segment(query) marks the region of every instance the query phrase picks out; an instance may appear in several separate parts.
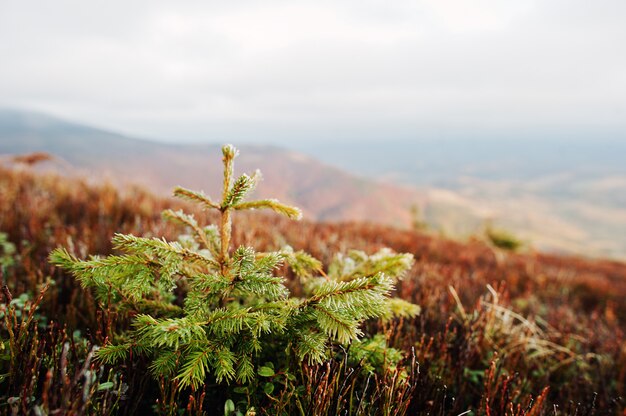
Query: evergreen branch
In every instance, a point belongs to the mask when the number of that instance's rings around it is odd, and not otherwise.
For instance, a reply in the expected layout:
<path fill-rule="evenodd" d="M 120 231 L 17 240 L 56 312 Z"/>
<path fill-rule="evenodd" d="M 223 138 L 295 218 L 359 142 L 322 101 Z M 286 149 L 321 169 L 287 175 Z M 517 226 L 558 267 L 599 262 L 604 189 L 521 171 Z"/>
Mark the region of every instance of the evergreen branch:
<path fill-rule="evenodd" d="M 214 307 L 218 304 L 219 298 L 218 294 L 204 293 L 191 287 L 190 286 L 190 291 L 187 295 L 184 301 L 184 313 L 187 315 L 196 317 L 205 315 Z"/>
<path fill-rule="evenodd" d="M 332 339 L 345 344 L 357 339 L 360 334 L 358 326 L 363 319 L 381 316 L 385 313 L 386 299 L 393 286 L 393 281 L 381 273 L 370 277 L 364 277 L 345 282 L 337 281 L 328 281 L 315 287 L 314 296 L 304 302 L 304 305 L 313 308 L 315 319 L 320 328 Z"/>
<path fill-rule="evenodd" d="M 190 289 L 185 299 L 184 308 L 186 314 L 205 316 L 217 303 L 220 299 L 224 299 L 225 295 L 230 292 L 232 283 L 230 279 L 218 274 L 198 274 L 188 279 Z"/>
<path fill-rule="evenodd" d="M 326 333 L 328 337 L 337 341 L 342 344 L 346 344 L 358 338 L 358 336 L 362 334 L 358 327 L 359 322 L 358 321 L 339 312 L 331 310 L 328 308 L 321 305 L 316 305 L 314 310 L 317 323 L 322 331 Z"/>
<path fill-rule="evenodd" d="M 257 304 L 251 310 L 255 312 L 260 311 L 276 311 L 280 312 L 283 316 L 288 316 L 292 314 L 296 311 L 304 309 L 303 306 L 304 301 L 300 299 L 296 298 L 287 298 L 275 301 L 271 301 Z"/>
<path fill-rule="evenodd" d="M 222 149 L 223 157 L 227 159 L 231 159 L 231 160 L 235 158 L 239 155 L 239 151 L 236 147 L 231 144 L 227 144 L 223 146 L 222 145 Z"/>
<path fill-rule="evenodd" d="M 288 291 L 284 284 L 284 279 L 272 275 L 272 271 L 281 264 L 283 257 L 281 253 L 269 253 L 257 260 L 254 250 L 251 248 L 240 246 L 233 255 L 231 263 L 231 268 L 234 278 L 232 281 L 232 290 L 241 294 L 253 294 L 264 297 L 268 300 L 272 301 L 287 297 Z"/>
<path fill-rule="evenodd" d="M 215 268 L 220 267 L 218 262 L 206 256 L 194 251 L 184 248 L 177 242 L 168 242 L 164 240 L 156 238 L 144 238 L 131 235 L 121 234 L 115 234 L 112 240 L 115 249 L 121 249 L 132 252 L 149 253 L 173 262 L 175 259 L 172 255 L 177 256 L 182 260 L 186 260 Z"/>
<path fill-rule="evenodd" d="M 319 364 L 326 358 L 327 338 L 326 334 L 309 330 L 307 331 L 302 331 L 297 333 L 295 344 L 295 350 L 296 354 L 301 361 L 308 360 L 309 364 Z"/>
<path fill-rule="evenodd" d="M 267 300 L 274 301 L 288 297 L 288 290 L 284 284 L 284 278 L 268 275 L 254 273 L 233 281 L 233 290 L 241 294 L 254 294 L 258 296 L 263 297 Z"/>
<path fill-rule="evenodd" d="M 190 386 L 196 390 L 204 382 L 211 367 L 218 382 L 226 381 L 229 382 L 236 376 L 235 367 L 235 355 L 226 347 L 220 347 L 208 342 L 202 342 L 189 348 L 185 355 L 187 356 L 180 373 L 175 377 L 181 381 L 179 388 L 181 390 Z"/>
<path fill-rule="evenodd" d="M 219 294 L 229 287 L 231 285 L 231 281 L 227 278 L 218 273 L 214 274 L 206 274 L 200 273 L 192 276 L 189 280 L 190 287 L 199 292 L 205 295 Z"/>
<path fill-rule="evenodd" d="M 142 298 L 143 299 L 133 300 L 132 305 L 135 310 L 141 313 L 156 313 L 159 315 L 173 316 L 178 315 L 182 312 L 182 308 L 178 306 L 173 304 L 169 301 L 148 299 Z"/>
<path fill-rule="evenodd" d="M 176 350 L 160 349 L 162 350 L 158 350 L 153 361 L 149 366 L 150 370 L 154 375 L 159 376 L 164 376 L 169 377 L 176 373 L 175 372 L 179 364 L 180 352 Z"/>
<path fill-rule="evenodd" d="M 238 156 L 239 152 L 233 145 L 227 144 L 222 147 L 222 152 L 223 156 L 222 160 L 224 165 L 224 173 L 222 201 L 223 203 L 226 199 L 231 186 L 232 176 L 234 172 L 234 159 Z M 224 206 L 224 203 L 221 205 Z"/>
<path fill-rule="evenodd" d="M 181 187 L 176 187 L 173 192 L 174 196 L 190 201 L 198 203 L 207 208 L 219 209 L 220 207 L 217 203 L 213 202 L 210 198 L 202 192 L 194 191 Z"/>
<path fill-rule="evenodd" d="M 181 210 L 175 211 L 168 209 L 162 212 L 162 217 L 167 220 L 180 223 L 189 227 L 193 230 L 197 240 L 202 244 L 203 244 L 205 248 L 210 249 L 212 245 L 209 241 L 207 237 L 207 233 L 198 224 L 193 215 L 186 214 Z"/>
<path fill-rule="evenodd" d="M 412 318 L 418 316 L 421 312 L 420 306 L 409 302 L 399 298 L 391 298 L 386 300 L 386 309 L 382 316 L 383 320 L 389 320 L 395 318 Z"/>
<path fill-rule="evenodd" d="M 232 274 L 240 279 L 244 275 L 250 273 L 254 271 L 256 267 L 255 262 L 255 254 L 253 249 L 249 247 L 240 246 L 233 254 L 230 266 Z"/>
<path fill-rule="evenodd" d="M 267 273 L 271 273 L 276 268 L 280 267 L 284 260 L 285 256 L 280 252 L 275 252 L 271 253 L 266 253 L 259 258 L 255 254 L 255 265 L 257 272 L 263 274 Z"/>
<path fill-rule="evenodd" d="M 51 263 L 68 271 L 81 281 L 81 283 L 87 284 L 92 282 L 97 283 L 103 283 L 106 277 L 112 275 L 121 275 L 127 272 L 137 272 L 133 267 L 146 267 L 150 264 L 150 260 L 144 256 L 138 255 L 109 256 L 105 258 L 93 257 L 89 260 L 81 260 L 71 254 L 65 248 L 57 248 L 50 254 L 49 259 Z"/>
<path fill-rule="evenodd" d="M 385 275 L 380 273 L 374 276 L 358 278 L 350 281 L 327 281 L 315 287 L 312 298 L 307 302 L 312 303 L 325 301 L 347 303 L 358 300 L 362 297 L 361 303 L 368 301 L 376 301 L 385 297 L 393 290 L 393 281 Z"/>
<path fill-rule="evenodd" d="M 275 309 L 266 312 L 274 312 L 272 313 L 268 313 L 260 311 L 250 312 L 245 321 L 246 325 L 250 332 L 255 338 L 259 338 L 263 333 L 268 334 L 273 332 L 276 333 L 281 333 L 285 331 L 286 323 L 286 315 Z"/>
<path fill-rule="evenodd" d="M 236 378 L 237 382 L 246 384 L 250 382 L 254 379 L 256 375 L 254 370 L 254 366 L 250 357 L 246 354 L 242 354 L 237 358 Z"/>
<path fill-rule="evenodd" d="M 154 267 L 158 266 L 158 263 L 154 263 L 148 258 L 142 255 L 133 255 L 111 256 L 104 258 L 94 257 L 89 260 L 81 261 L 64 249 L 60 248 L 53 251 L 50 256 L 50 262 L 67 270 L 78 279 L 83 287 L 95 286 L 98 290 L 98 297 L 101 301 L 108 296 L 111 290 L 115 290 L 124 296 L 138 302 L 142 296 L 151 292 L 155 281 Z"/>
<path fill-rule="evenodd" d="M 208 333 L 219 336 L 234 336 L 243 330 L 245 321 L 249 316 L 250 311 L 249 308 L 229 310 L 222 308 L 208 312 L 202 316 L 203 322 L 207 329 Z"/>
<path fill-rule="evenodd" d="M 322 273 L 322 263 L 309 254 L 301 250 L 296 252 L 289 246 L 285 246 L 280 252 L 284 257 L 289 266 L 297 277 L 302 278 L 311 278 L 314 272 Z"/>
<path fill-rule="evenodd" d="M 210 366 L 210 362 L 212 358 L 213 350 L 205 347 L 204 349 L 192 351 L 187 353 L 187 359 L 183 365 L 180 373 L 175 377 L 180 380 L 179 390 L 181 390 L 190 386 L 195 390 L 202 384 L 203 384 Z"/>
<path fill-rule="evenodd" d="M 258 170 L 251 176 L 243 174 L 237 179 L 229 190 L 222 204 L 221 208 L 222 210 L 228 207 L 231 207 L 241 202 L 245 197 L 248 194 L 255 188 L 260 178 L 260 173 Z"/>
<path fill-rule="evenodd" d="M 183 210 L 174 211 L 171 209 L 166 209 L 161 214 L 163 219 L 185 225 L 195 230 L 200 228 L 193 215 L 187 214 L 182 211 Z"/>
<path fill-rule="evenodd" d="M 71 254 L 64 248 L 59 247 L 54 250 L 50 253 L 49 258 L 50 263 L 62 268 L 70 271 L 74 270 L 75 266 L 80 260 Z"/>
<path fill-rule="evenodd" d="M 369 256 L 362 251 L 356 250 L 350 251 L 347 256 L 338 255 L 336 259 L 329 265 L 329 276 L 337 280 L 349 280 L 355 277 L 370 276 L 380 273 L 384 273 L 394 279 L 399 279 L 403 278 L 407 271 L 410 270 L 414 263 L 413 255 L 408 253 L 403 253 L 399 254 L 387 249 L 382 249 L 374 254 Z"/>
<path fill-rule="evenodd" d="M 394 348 L 388 346 L 384 334 L 377 334 L 369 339 L 358 340 L 351 344 L 349 357 L 350 363 L 359 363 L 365 371 L 372 373 L 378 370 L 383 372 L 387 369 L 396 370 L 398 363 L 402 360 L 403 356 L 402 352 Z"/>
<path fill-rule="evenodd" d="M 275 199 L 264 199 L 262 200 L 253 201 L 247 202 L 243 202 L 232 206 L 232 209 L 238 210 L 257 209 L 270 209 L 278 213 L 286 216 L 292 219 L 299 220 L 302 218 L 302 213 L 300 209 L 286 205 L 281 203 Z"/>
<path fill-rule="evenodd" d="M 219 230 L 216 225 L 209 225 L 202 228 L 207 240 L 209 244 L 208 249 L 214 258 L 219 258 L 220 252 L 220 239 Z"/>
<path fill-rule="evenodd" d="M 215 361 L 213 365 L 214 370 L 216 378 L 218 382 L 222 382 L 224 380 L 229 381 L 233 379 L 236 374 L 234 366 L 235 366 L 235 357 L 233 353 L 226 347 L 222 347 L 217 350 L 215 357 Z"/>
<path fill-rule="evenodd" d="M 155 319 L 147 315 L 138 315 L 133 324 L 142 343 L 159 347 L 165 347 L 177 349 L 181 345 L 189 344 L 193 340 L 200 340 L 206 337 L 204 325 L 207 323 L 200 321 L 196 321 L 190 317 L 159 319 Z"/>
<path fill-rule="evenodd" d="M 95 354 L 99 361 L 105 364 L 109 364 L 110 365 L 118 363 L 127 359 L 129 355 L 131 344 L 107 344 L 97 350 Z"/>

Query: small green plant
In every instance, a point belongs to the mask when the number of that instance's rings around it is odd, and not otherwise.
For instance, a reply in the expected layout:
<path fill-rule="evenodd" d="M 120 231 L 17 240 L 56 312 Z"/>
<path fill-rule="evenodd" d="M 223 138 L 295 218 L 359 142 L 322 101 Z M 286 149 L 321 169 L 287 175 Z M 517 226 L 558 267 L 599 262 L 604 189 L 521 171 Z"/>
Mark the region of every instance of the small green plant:
<path fill-rule="evenodd" d="M 423 232 L 428 230 L 429 226 L 427 222 L 423 211 L 418 204 L 412 204 L 410 207 L 411 222 L 411 226 L 414 231 Z"/>
<path fill-rule="evenodd" d="M 0 232 L 0 275 L 5 276 L 7 269 L 14 264 L 14 257 L 16 249 L 14 244 L 9 241 L 6 233 Z"/>
<path fill-rule="evenodd" d="M 173 195 L 198 204 L 205 209 L 219 212 L 220 220 L 218 226 L 204 226 L 193 216 L 180 211 L 165 210 L 163 218 L 183 225 L 190 233 L 173 242 L 162 239 L 116 234 L 112 240 L 114 246 L 121 254 L 80 260 L 61 247 L 50 254 L 51 262 L 72 273 L 84 287 L 92 289 L 102 306 L 134 317 L 131 330 L 110 337 L 108 343 L 96 353 L 103 363 L 113 364 L 138 354 L 150 358 L 150 370 L 156 378 L 170 380 L 181 389 L 190 387 L 196 390 L 210 379 L 223 383 L 259 386 L 273 368 L 260 363 L 285 357 L 279 365 L 286 366 L 292 360 L 314 364 L 331 357 L 334 345 L 347 345 L 361 338 L 361 324 L 368 318 L 390 318 L 394 316 L 414 316 L 419 310 L 415 305 L 390 297 L 394 284 L 412 265 L 412 256 L 385 251 L 369 256 L 357 251 L 337 258 L 325 275 L 320 262 L 306 253 L 288 248 L 279 251 L 260 253 L 249 247 L 231 248 L 232 213 L 244 210 L 269 209 L 293 219 L 302 217 L 299 210 L 272 199 L 245 201 L 259 180 L 259 173 L 242 175 L 233 181 L 234 160 L 238 152 L 232 145 L 222 147 L 224 170 L 222 202 L 216 202 L 205 194 L 178 187 Z M 288 264 L 303 283 L 304 297 L 291 297 L 283 277 L 274 274 L 283 263 Z M 272 383 L 263 383 L 265 394 L 272 394 Z M 224 413 L 233 413 L 232 402 L 227 402 Z"/>
<path fill-rule="evenodd" d="M 489 242 L 495 246 L 495 247 L 514 252 L 519 250 L 523 246 L 523 242 L 510 232 L 502 229 L 494 228 L 489 223 L 485 229 L 485 234 Z"/>

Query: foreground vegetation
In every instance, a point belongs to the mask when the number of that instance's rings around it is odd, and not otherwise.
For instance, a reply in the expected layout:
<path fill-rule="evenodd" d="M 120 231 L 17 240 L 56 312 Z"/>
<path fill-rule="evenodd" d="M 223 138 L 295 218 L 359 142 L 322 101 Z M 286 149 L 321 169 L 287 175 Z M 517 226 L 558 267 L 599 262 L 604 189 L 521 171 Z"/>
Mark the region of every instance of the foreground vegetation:
<path fill-rule="evenodd" d="M 48 263 L 48 254 L 58 246 L 66 247 L 67 259 L 85 259 L 90 254 L 120 254 L 110 244 L 115 233 L 177 240 L 182 229 L 161 219 L 163 209 L 173 214 L 182 209 L 212 223 L 220 223 L 220 212 L 210 213 L 188 204 L 154 197 L 138 188 L 123 194 L 108 186 L 91 186 L 81 181 L 0 168 L 0 247 L 0 271 L 3 282 L 0 409 L 5 414 L 133 414 L 151 412 L 162 414 L 305 414 L 309 415 L 363 414 L 398 415 L 406 414 L 545 415 L 623 414 L 626 377 L 626 264 L 530 253 L 513 254 L 478 240 L 463 244 L 413 232 L 363 224 L 322 224 L 290 221 L 274 215 L 240 213 L 232 219 L 232 247 L 252 246 L 262 253 L 282 253 L 282 261 L 301 250 L 322 261 L 320 267 L 309 260 L 308 265 L 332 279 L 340 264 L 362 264 L 391 256 L 386 247 L 397 253 L 411 253 L 415 259 L 403 280 L 396 282 L 395 295 L 420 307 L 420 313 L 381 319 L 378 312 L 360 326 L 361 341 L 330 336 L 317 360 L 289 356 L 284 339 L 259 338 L 264 350 L 252 355 L 254 373 L 225 382 L 216 365 L 201 378 L 169 377 L 168 364 L 183 370 L 184 362 L 162 360 L 172 355 L 147 353 L 140 348 L 139 309 L 119 299 L 106 299 L 107 290 L 84 289 L 73 275 Z M 310 288 L 300 269 L 283 265 L 271 276 L 285 276 L 284 288 L 297 298 L 309 296 Z M 187 284 L 177 284 L 168 301 L 172 308 L 184 306 L 190 290 Z M 103 359 L 103 352 L 117 345 L 125 348 L 112 360 Z M 336 254 L 362 250 L 341 258 Z M 251 300 L 239 299 L 240 306 Z"/>

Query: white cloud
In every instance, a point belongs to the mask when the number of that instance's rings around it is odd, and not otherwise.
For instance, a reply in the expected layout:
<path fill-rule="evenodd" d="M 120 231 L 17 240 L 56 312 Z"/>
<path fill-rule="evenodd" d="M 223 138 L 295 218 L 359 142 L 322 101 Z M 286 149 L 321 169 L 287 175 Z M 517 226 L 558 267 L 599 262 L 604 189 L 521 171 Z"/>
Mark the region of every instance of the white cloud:
<path fill-rule="evenodd" d="M 461 130 L 468 128 L 505 129 L 548 126 L 565 129 L 586 126 L 626 129 L 626 57 L 622 52 L 626 39 L 626 3 L 620 0 L 554 0 L 541 2 L 504 0 L 338 1 L 245 1 L 241 2 L 97 1 L 60 0 L 53 2 L 39 2 L 0 0 L 0 104 L 33 108 L 146 136 L 193 139 L 208 138 L 219 139 L 289 137 L 387 137 L 397 131 L 409 137 L 432 125 Z"/>
<path fill-rule="evenodd" d="M 529 0 L 524 1 L 508 0 L 425 0 L 424 2 L 438 23 L 445 27 L 445 29 L 453 33 L 474 32 L 490 32 L 505 31 L 519 19 L 524 16 L 529 14 L 534 8 L 535 1 Z"/>

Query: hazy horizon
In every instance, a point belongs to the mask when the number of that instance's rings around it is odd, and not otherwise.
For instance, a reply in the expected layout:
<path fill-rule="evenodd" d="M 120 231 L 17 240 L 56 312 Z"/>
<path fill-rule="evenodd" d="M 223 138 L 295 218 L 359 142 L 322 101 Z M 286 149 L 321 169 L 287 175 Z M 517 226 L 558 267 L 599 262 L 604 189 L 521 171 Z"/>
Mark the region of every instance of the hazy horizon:
<path fill-rule="evenodd" d="M 504 131 L 489 129 L 454 131 L 445 128 L 435 129 L 424 128 L 410 133 L 389 135 L 383 138 L 366 136 L 332 137 L 316 136 L 314 132 L 307 131 L 290 133 L 287 137 L 286 132 L 273 136 L 250 136 L 222 138 L 208 135 L 201 137 L 189 138 L 161 136 L 152 136 L 147 133 L 130 131 L 100 122 L 92 122 L 79 118 L 27 107 L 0 105 L 0 112 L 7 114 L 32 115 L 60 122 L 103 131 L 124 136 L 130 139 L 157 143 L 186 145 L 203 144 L 213 144 L 220 145 L 230 142 L 240 145 L 263 145 L 299 149 L 309 149 L 314 147 L 316 143 L 332 144 L 341 147 L 353 145 L 399 145 L 405 143 L 431 142 L 436 141 L 461 143 L 474 141 L 485 142 L 525 142 L 531 145 L 537 142 L 607 142 L 622 142 L 626 137 L 620 130 L 604 127 L 569 130 L 556 128 L 523 128 Z"/>
<path fill-rule="evenodd" d="M 322 139 L 314 140 L 270 140 L 262 142 L 251 140 L 220 140 L 214 139 L 202 141 L 156 140 L 152 137 L 128 135 L 108 127 L 87 124 L 80 121 L 56 117 L 50 114 L 10 109 L 0 107 L 0 146 L 2 141 L 7 149 L 19 147 L 19 143 L 10 143 L 15 140 L 24 141 L 23 152 L 43 150 L 54 153 L 56 139 L 60 146 L 70 136 L 75 144 L 82 147 L 89 142 L 102 140 L 119 143 L 136 143 L 143 146 L 197 146 L 204 145 L 218 147 L 227 142 L 240 146 L 270 146 L 302 152 L 314 158 L 353 173 L 374 178 L 403 172 L 402 177 L 393 177 L 403 182 L 415 183 L 432 185 L 446 183 L 451 178 L 457 179 L 467 174 L 492 179 L 533 178 L 552 173 L 562 173 L 569 170 L 580 174 L 584 172 L 626 174 L 623 156 L 626 152 L 626 142 L 617 135 L 594 136 L 592 141 L 584 132 L 568 135 L 551 132 L 541 134 L 517 131 L 505 135 L 448 135 L 424 133 L 410 140 L 394 137 L 384 141 L 371 139 L 352 141 Z M 33 147 L 33 137 L 42 148 Z"/>

